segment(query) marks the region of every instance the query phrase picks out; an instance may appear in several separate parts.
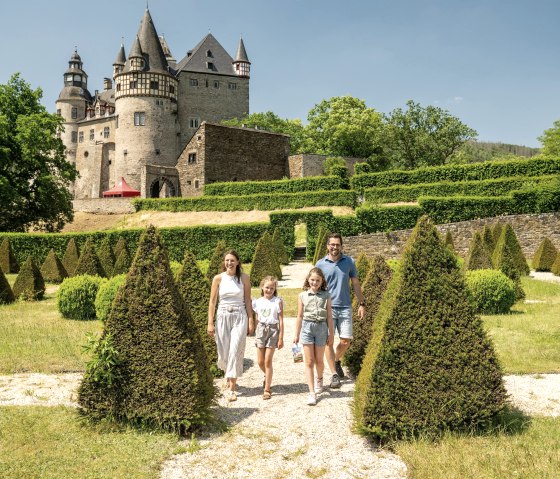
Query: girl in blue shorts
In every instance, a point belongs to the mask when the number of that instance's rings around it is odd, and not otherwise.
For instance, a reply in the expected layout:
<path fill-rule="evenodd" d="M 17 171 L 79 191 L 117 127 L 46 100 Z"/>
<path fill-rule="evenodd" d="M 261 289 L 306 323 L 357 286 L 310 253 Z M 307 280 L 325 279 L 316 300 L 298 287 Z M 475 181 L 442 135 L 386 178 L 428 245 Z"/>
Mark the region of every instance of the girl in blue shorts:
<path fill-rule="evenodd" d="M 331 305 L 331 297 L 327 289 L 326 281 L 321 269 L 314 267 L 309 272 L 305 280 L 302 291 L 298 296 L 298 309 L 294 344 L 301 342 L 303 346 L 306 378 L 309 389 L 307 405 L 315 405 L 317 401 L 317 394 L 321 393 L 323 389 L 324 352 L 326 346 L 332 344 L 334 337 L 334 332 Z M 317 374 L 316 381 L 314 377 L 314 367 Z"/>

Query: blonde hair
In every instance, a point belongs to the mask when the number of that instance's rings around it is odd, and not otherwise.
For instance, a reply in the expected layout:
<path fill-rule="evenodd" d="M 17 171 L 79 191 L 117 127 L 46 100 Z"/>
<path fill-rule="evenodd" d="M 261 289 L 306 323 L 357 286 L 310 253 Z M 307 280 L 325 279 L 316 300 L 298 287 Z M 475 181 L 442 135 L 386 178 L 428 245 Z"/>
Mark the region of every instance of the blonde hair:
<path fill-rule="evenodd" d="M 327 285 L 325 277 L 321 269 L 317 267 L 313 267 L 309 272 L 304 282 L 303 287 L 302 289 L 306 291 L 306 290 L 310 289 L 309 281 L 308 281 L 310 277 L 312 274 L 316 274 L 321 277 L 322 281 L 321 285 L 319 289 L 325 291 L 327 290 Z"/>
<path fill-rule="evenodd" d="M 266 282 L 274 282 L 275 286 L 273 296 L 277 296 L 278 281 L 276 277 L 270 275 L 263 278 L 260 283 L 261 296 L 264 296 L 263 288 Z"/>

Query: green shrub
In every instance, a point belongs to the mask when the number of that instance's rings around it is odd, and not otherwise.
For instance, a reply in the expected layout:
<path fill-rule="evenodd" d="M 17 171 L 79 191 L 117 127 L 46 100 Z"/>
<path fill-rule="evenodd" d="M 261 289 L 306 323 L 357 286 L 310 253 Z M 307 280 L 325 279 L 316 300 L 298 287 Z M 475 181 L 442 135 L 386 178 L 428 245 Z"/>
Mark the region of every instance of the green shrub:
<path fill-rule="evenodd" d="M 266 232 L 258 242 L 255 249 L 255 253 L 253 258 L 250 277 L 252 287 L 258 287 L 262 279 L 266 276 L 273 276 L 281 280 L 281 268 L 276 256 L 273 252 L 273 247 L 270 235 Z"/>
<path fill-rule="evenodd" d="M 215 377 L 222 377 L 224 372 L 217 367 L 218 354 L 215 340 L 207 334 L 208 318 L 208 308 L 210 296 L 210 284 L 197 265 L 195 257 L 193 253 L 187 249 L 182 263 L 176 276 L 176 281 L 178 289 L 185 302 L 186 307 L 198 330 L 203 343 L 208 361 L 208 366 L 210 370 Z"/>
<path fill-rule="evenodd" d="M 108 236 L 106 236 L 103 240 L 100 247 L 97 252 L 97 255 L 103 271 L 103 276 L 110 278 L 113 274 L 116 259 Z"/>
<path fill-rule="evenodd" d="M 119 274 L 106 281 L 101 283 L 97 292 L 94 303 L 95 311 L 95 315 L 100 321 L 105 322 L 111 310 L 113 302 L 119 288 L 124 284 L 126 276 L 125 274 Z"/>
<path fill-rule="evenodd" d="M 0 304 L 7 304 L 11 303 L 15 301 L 15 297 L 8 281 L 2 269 L 0 267 Z"/>
<path fill-rule="evenodd" d="M 551 272 L 556 275 L 560 275 L 560 253 L 558 253 L 554 262 L 551 268 Z"/>
<path fill-rule="evenodd" d="M 79 320 L 88 320 L 96 318 L 96 310 L 95 303 L 97 294 L 100 287 L 106 280 L 98 276 L 86 275 L 78 275 L 73 277 L 65 279 L 60 286 L 57 292 L 57 306 L 58 310 L 64 318 Z"/>
<path fill-rule="evenodd" d="M 465 221 L 477 218 L 481 218 L 497 216 L 507 214 L 512 214 L 516 212 L 515 204 L 511 197 L 468 197 L 456 196 L 454 197 L 420 197 L 418 201 L 423 213 L 428 215 L 435 223 L 440 224 Z"/>
<path fill-rule="evenodd" d="M 525 294 L 520 281 L 520 273 L 512 253 L 508 244 L 505 240 L 505 229 L 504 227 L 500 240 L 496 246 L 492 259 L 492 261 L 494 268 L 500 271 L 515 283 L 515 294 L 516 300 L 521 300 L 525 298 Z"/>
<path fill-rule="evenodd" d="M 64 267 L 68 275 L 69 276 L 73 276 L 77 267 L 79 259 L 79 251 L 74 238 L 71 238 L 68 242 L 66 248 L 62 261 Z"/>
<path fill-rule="evenodd" d="M 510 224 L 506 223 L 501 233 L 500 238 L 496 247 L 497 250 L 501 242 L 505 242 L 512 256 L 514 266 L 517 270 L 520 276 L 528 275 L 530 271 L 527 261 L 522 251 L 521 246 L 513 229 Z M 493 257 L 493 263 L 497 269 L 497 261 Z"/>
<path fill-rule="evenodd" d="M 228 182 L 206 184 L 204 187 L 204 196 L 234 196 L 270 193 L 287 193 L 317 191 L 327 191 L 341 189 L 341 178 L 334 176 L 327 177 L 323 176 L 317 177 L 308 177 L 293 179 L 266 181 Z"/>
<path fill-rule="evenodd" d="M 361 162 L 359 163 L 355 163 L 354 166 L 354 170 L 355 174 L 360 175 L 358 174 L 363 174 L 372 172 L 371 166 L 366 162 Z"/>
<path fill-rule="evenodd" d="M 378 441 L 383 441 L 420 436 L 436 436 L 447 430 L 460 431 L 486 425 L 504 408 L 507 396 L 502 380 L 502 373 L 492 344 L 485 332 L 480 318 L 475 315 L 467 293 L 463 276 L 457 266 L 455 255 L 445 247 L 432 222 L 425 217 L 419 220 L 404 250 L 401 267 L 389 284 L 372 327 L 372 334 L 356 384 L 354 399 L 354 412 L 358 430 Z"/>
<path fill-rule="evenodd" d="M 207 423 L 212 414 L 210 409 L 215 393 L 212 377 L 207 365 L 207 359 L 199 332 L 188 312 L 171 273 L 168 257 L 161 238 L 154 227 L 149 227 L 142 236 L 132 265 L 122 288 L 117 295 L 105 324 L 101 340 L 111 335 L 111 347 L 120 360 L 111 370 L 112 383 L 97 379 L 88 368 L 79 389 L 79 405 L 83 414 L 96 420 L 109 419 L 145 427 L 154 427 L 183 433 Z"/>
<path fill-rule="evenodd" d="M 46 282 L 55 283 L 57 284 L 62 282 L 68 275 L 62 263 L 58 257 L 53 249 L 51 249 L 40 270 L 43 277 Z"/>
<path fill-rule="evenodd" d="M 516 300 L 515 283 L 500 271 L 492 269 L 479 269 L 474 271 L 467 271 L 465 277 L 465 281 L 469 295 L 477 313 L 484 314 L 504 314 L 509 312 Z"/>
<path fill-rule="evenodd" d="M 223 270 L 224 260 L 224 256 L 227 248 L 225 241 L 220 240 L 217 243 L 209 262 L 208 268 L 206 272 L 206 277 L 210 285 L 215 275 L 220 274 Z"/>
<path fill-rule="evenodd" d="M 361 369 L 362 363 L 372 332 L 372 326 L 378 313 L 379 306 L 392 275 L 391 269 L 382 256 L 378 255 L 374 255 L 369 263 L 371 265 L 362 284 L 362 289 L 365 305 L 365 312 L 363 318 L 358 317 L 358 306 L 355 299 L 353 307 L 353 339 L 348 349 L 344 355 L 344 362 L 348 367 L 352 375 L 357 376 Z"/>
<path fill-rule="evenodd" d="M 113 269 L 113 275 L 119 275 L 128 273 L 128 271 L 132 263 L 132 260 L 129 253 L 128 249 L 125 244 L 125 246 L 121 248 Z"/>
<path fill-rule="evenodd" d="M 275 228 L 272 237 L 272 242 L 273 242 L 277 257 L 280 264 L 289 264 L 289 258 L 281 236 L 279 228 Z"/>
<path fill-rule="evenodd" d="M 493 251 L 496 247 L 500 239 L 504 225 L 504 224 L 500 222 L 497 222 L 493 225 L 492 230 L 492 235 L 494 246 Z"/>
<path fill-rule="evenodd" d="M 475 231 L 471 240 L 466 258 L 463 267 L 466 271 L 467 270 L 492 269 L 493 266 L 491 257 L 483 241 L 481 234 L 477 231 Z"/>
<path fill-rule="evenodd" d="M 176 278 L 182 266 L 180 262 L 174 261 L 170 261 L 170 268 L 172 272 L 173 277 Z"/>
<path fill-rule="evenodd" d="M 326 228 L 320 226 L 319 232 L 315 246 L 315 249 L 312 262 L 315 265 L 319 260 L 325 256 L 326 252 L 326 244 L 329 233 Z"/>
<path fill-rule="evenodd" d="M 558 255 L 558 251 L 549 238 L 545 237 L 540 244 L 533 258 L 532 264 L 533 268 L 537 271 L 551 271 L 552 266 Z"/>
<path fill-rule="evenodd" d="M 20 270 L 13 286 L 13 293 L 16 298 L 30 301 L 43 299 L 45 291 L 45 283 L 40 271 L 35 264 L 31 256 L 29 257 L 20 269 Z"/>
<path fill-rule="evenodd" d="M 356 208 L 356 217 L 362 226 L 362 232 L 375 232 L 392 231 L 412 228 L 416 223 L 418 219 L 422 214 L 422 208 L 418 206 L 408 205 L 403 206 L 383 207 L 372 207 L 368 206 Z"/>
<path fill-rule="evenodd" d="M 13 253 L 9 239 L 5 238 L 0 246 L 0 269 L 6 274 L 15 273 L 19 273 L 19 265 Z"/>
<path fill-rule="evenodd" d="M 445 235 L 444 244 L 453 252 L 455 252 L 455 248 L 453 240 L 453 237 L 450 230 L 447 230 Z"/>
<path fill-rule="evenodd" d="M 91 238 L 88 238 L 83 249 L 74 273 L 75 276 L 88 275 L 104 277 L 105 273 L 98 257 L 95 251 L 94 244 Z"/>
<path fill-rule="evenodd" d="M 119 237 L 118 241 L 113 249 L 115 260 L 116 261 L 120 255 L 123 249 L 128 249 L 127 246 L 125 239 L 123 237 Z"/>
<path fill-rule="evenodd" d="M 483 229 L 482 232 L 482 239 L 486 249 L 490 256 L 491 258 L 495 248 L 496 242 L 495 242 L 493 237 L 492 228 L 487 224 L 485 224 Z"/>
<path fill-rule="evenodd" d="M 362 284 L 364 283 L 371 267 L 372 263 L 363 251 L 358 255 L 356 262 L 356 267 L 358 274 L 358 278 Z"/>

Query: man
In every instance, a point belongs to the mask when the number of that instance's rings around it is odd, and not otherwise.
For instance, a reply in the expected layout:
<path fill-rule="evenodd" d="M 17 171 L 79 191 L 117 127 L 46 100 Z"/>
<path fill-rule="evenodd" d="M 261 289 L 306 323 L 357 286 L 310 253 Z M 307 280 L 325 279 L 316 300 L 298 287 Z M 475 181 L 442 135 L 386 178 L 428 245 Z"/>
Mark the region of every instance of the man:
<path fill-rule="evenodd" d="M 339 336 L 339 342 L 335 351 L 334 344 L 327 347 L 325 351 L 328 364 L 332 374 L 330 387 L 334 389 L 340 388 L 341 384 L 340 380 L 345 377 L 341 364 L 342 357 L 350 345 L 352 338 L 352 306 L 350 290 L 350 281 L 359 304 L 358 315 L 362 320 L 365 310 L 365 305 L 355 263 L 351 257 L 342 254 L 342 236 L 338 233 L 331 233 L 327 239 L 327 255 L 317 262 L 316 266 L 322 270 L 326 278 L 328 290 L 332 297 L 332 315 L 335 329 Z"/>

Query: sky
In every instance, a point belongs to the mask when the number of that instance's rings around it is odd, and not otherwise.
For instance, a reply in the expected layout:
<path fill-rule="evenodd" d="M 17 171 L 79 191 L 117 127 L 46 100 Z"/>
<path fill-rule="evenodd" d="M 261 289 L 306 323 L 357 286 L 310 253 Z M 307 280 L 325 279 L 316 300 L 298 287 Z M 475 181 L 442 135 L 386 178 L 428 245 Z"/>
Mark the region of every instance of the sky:
<path fill-rule="evenodd" d="M 478 140 L 540 147 L 538 137 L 560 117 L 560 27 L 560 2 L 555 0 L 320 0 L 149 0 L 149 9 L 158 33 L 164 35 L 175 57 L 178 61 L 210 31 L 232 57 L 242 35 L 251 64 L 250 112 L 272 111 L 283 118 L 306 120 L 309 110 L 322 100 L 337 96 L 350 95 L 364 100 L 367 106 L 386 114 L 397 108 L 405 108 L 408 100 L 441 107 L 478 132 Z M 2 23 L 0 31 L 0 83 L 5 83 L 17 71 L 33 88 L 42 87 L 43 104 L 54 113 L 56 99 L 63 85 L 63 75 L 75 46 L 82 59 L 90 91 L 103 90 L 103 78 L 112 76 L 112 64 L 122 41 L 128 54 L 146 7 L 146 0 L 97 0 L 93 2 L 70 2 L 66 0 L 0 0 Z"/>

